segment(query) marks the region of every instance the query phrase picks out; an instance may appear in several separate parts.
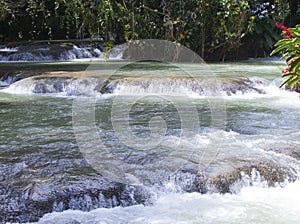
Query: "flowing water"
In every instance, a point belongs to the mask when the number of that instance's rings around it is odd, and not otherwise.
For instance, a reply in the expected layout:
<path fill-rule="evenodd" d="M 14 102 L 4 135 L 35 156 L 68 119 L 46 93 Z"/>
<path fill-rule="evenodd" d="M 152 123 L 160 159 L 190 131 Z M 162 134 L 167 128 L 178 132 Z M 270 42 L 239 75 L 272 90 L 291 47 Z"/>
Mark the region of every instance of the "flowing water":
<path fill-rule="evenodd" d="M 300 161 L 300 107 L 298 93 L 278 89 L 281 65 L 276 63 L 234 63 L 209 65 L 210 71 L 198 65 L 184 65 L 169 65 L 148 62 L 129 65 L 109 76 L 111 72 L 104 63 L 98 63 L 104 76 L 96 77 L 92 70 L 85 73 L 54 72 L 18 80 L 0 91 L 1 146 L 0 165 L 0 222 L 77 223 L 188 223 L 300 223 Z M 205 87 L 219 87 L 217 91 L 208 91 Z"/>
<path fill-rule="evenodd" d="M 109 57 L 106 53 L 104 48 L 102 44 L 98 44 L 96 43 L 92 44 L 88 42 L 84 43 L 75 44 L 71 43 L 65 43 L 61 42 L 51 44 L 46 42 L 40 43 L 25 44 L 12 48 L 5 47 L 0 45 L 0 62 L 25 62 L 58 61 L 64 61 L 101 60 L 108 59 L 106 58 L 121 60 L 124 48 L 121 44 L 112 48 L 110 52 Z"/>

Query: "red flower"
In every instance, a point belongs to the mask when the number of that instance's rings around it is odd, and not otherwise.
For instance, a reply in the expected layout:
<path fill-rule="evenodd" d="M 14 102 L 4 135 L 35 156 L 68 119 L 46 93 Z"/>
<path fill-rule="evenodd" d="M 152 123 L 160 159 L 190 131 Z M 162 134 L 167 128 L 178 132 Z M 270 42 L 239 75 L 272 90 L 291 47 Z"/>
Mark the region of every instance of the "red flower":
<path fill-rule="evenodd" d="M 290 72 L 290 68 L 285 68 L 287 69 L 282 70 L 282 75 L 283 75 Z"/>
<path fill-rule="evenodd" d="M 281 23 L 280 25 L 277 21 L 275 25 L 277 26 L 275 27 L 281 28 Z"/>
<path fill-rule="evenodd" d="M 287 63 L 288 65 L 292 65 L 297 59 L 298 61 L 298 57 L 295 57 L 293 58 L 289 61 Z"/>
<path fill-rule="evenodd" d="M 285 26 L 278 23 L 274 24 L 276 25 L 276 27 L 283 29 L 285 31 L 286 35 L 284 35 L 284 37 L 285 39 L 290 38 L 292 38 L 292 34 L 290 30 Z"/>

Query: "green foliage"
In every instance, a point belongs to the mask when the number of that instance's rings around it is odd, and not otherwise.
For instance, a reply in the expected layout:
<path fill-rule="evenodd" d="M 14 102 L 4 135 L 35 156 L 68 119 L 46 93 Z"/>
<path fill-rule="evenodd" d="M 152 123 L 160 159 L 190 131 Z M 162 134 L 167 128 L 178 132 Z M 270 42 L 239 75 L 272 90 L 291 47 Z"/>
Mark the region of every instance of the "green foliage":
<path fill-rule="evenodd" d="M 277 26 L 282 28 L 283 30 L 282 34 L 284 38 L 280 40 L 275 44 L 275 49 L 271 52 L 271 56 L 279 52 L 282 56 L 281 59 L 285 59 L 287 64 L 287 68 L 282 71 L 282 77 L 286 80 L 281 84 L 280 88 L 281 87 L 285 85 L 289 87 L 293 87 L 298 83 L 300 82 L 300 25 L 296 25 L 296 27 L 294 28 L 287 28 L 279 24 L 277 24 Z"/>
<path fill-rule="evenodd" d="M 144 26 L 144 30 L 157 35 L 154 35 L 155 38 L 160 37 L 163 32 L 164 34 L 164 39 L 178 42 L 192 49 L 198 53 L 204 58 L 208 55 L 214 55 L 215 51 L 219 51 L 220 59 L 225 58 L 226 54 L 233 49 L 239 47 L 241 44 L 241 40 L 248 31 L 249 20 L 247 11 L 249 8 L 248 1 L 244 0 L 240 1 L 232 0 L 208 0 L 186 1 L 162 1 L 160 5 L 148 5 L 144 4 L 142 8 L 147 10 L 148 14 L 152 20 L 152 29 L 149 25 Z M 145 21 L 149 21 L 148 17 Z M 159 22 L 163 20 L 163 24 Z M 138 32 L 143 34 L 146 32 Z"/>
<path fill-rule="evenodd" d="M 290 11 L 289 1 L 281 0 L 250 0 L 249 3 L 250 7 L 249 14 L 251 22 L 251 26 L 249 26 L 249 31 L 247 35 L 244 39 L 244 43 L 248 45 L 249 50 L 253 51 L 254 56 L 260 56 L 260 57 L 269 55 L 269 54 L 273 47 L 275 42 L 279 40 L 280 36 L 278 32 L 274 27 L 276 22 L 282 22 L 282 24 Z"/>
<path fill-rule="evenodd" d="M 289 0 L 188 0 L 184 1 L 172 0 L 85 0 L 17 0 L 13 1 L 3 0 L 0 3 L 0 40 L 9 41 L 21 40 L 90 38 L 101 40 L 108 46 L 137 39 L 164 39 L 179 43 L 192 49 L 205 59 L 210 58 L 222 60 L 237 50 L 240 46 L 249 44 L 249 40 L 254 39 L 259 43 L 258 48 L 270 48 L 279 37 L 277 33 L 273 28 L 275 21 L 282 21 L 290 11 L 288 6 Z"/>

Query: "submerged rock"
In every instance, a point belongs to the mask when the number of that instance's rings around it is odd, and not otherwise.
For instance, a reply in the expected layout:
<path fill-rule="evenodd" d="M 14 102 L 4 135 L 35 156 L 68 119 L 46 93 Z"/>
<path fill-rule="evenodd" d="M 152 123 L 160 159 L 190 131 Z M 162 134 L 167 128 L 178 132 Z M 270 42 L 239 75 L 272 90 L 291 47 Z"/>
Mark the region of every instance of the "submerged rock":
<path fill-rule="evenodd" d="M 42 162 L 36 157 L 31 158 L 33 159 L 22 162 L 6 164 L 1 164 L 0 207 L 0 222 L 35 222 L 45 214 L 55 211 L 60 212 L 64 210 L 71 209 L 86 211 L 102 207 L 107 208 L 118 206 L 127 206 L 139 204 L 147 204 L 151 203 L 150 194 L 145 188 L 137 186 L 131 186 L 110 181 L 98 175 L 89 166 L 83 159 L 67 160 L 62 159 L 55 161 Z"/>
<path fill-rule="evenodd" d="M 279 166 L 278 164 L 274 164 L 267 162 L 265 163 L 251 164 L 241 167 L 239 167 L 229 172 L 220 174 L 216 176 L 210 177 L 205 176 L 203 173 L 199 172 L 199 179 L 197 180 L 197 184 L 199 191 L 204 193 L 208 192 L 229 193 L 235 193 L 240 189 L 235 189 L 236 185 L 240 185 L 239 187 L 247 186 L 251 186 L 256 184 L 263 185 L 267 187 L 273 187 L 277 185 L 286 181 L 293 182 L 297 179 L 296 173 L 292 171 Z"/>
<path fill-rule="evenodd" d="M 222 83 L 222 91 L 223 91 L 229 96 L 233 95 L 238 93 L 243 94 L 247 93 L 252 92 L 260 94 L 266 94 L 266 92 L 262 89 L 255 87 L 257 83 L 252 81 L 248 78 L 243 78 L 235 79 L 231 78 L 226 80 Z"/>
<path fill-rule="evenodd" d="M 219 170 L 219 172 L 212 174 L 205 170 L 197 171 L 183 168 L 169 178 L 167 181 L 163 182 L 163 186 L 167 186 L 171 181 L 175 187 L 176 185 L 176 191 L 194 192 L 207 193 L 237 193 L 242 187 L 256 185 L 261 185 L 267 187 L 272 187 L 283 184 L 286 182 L 292 182 L 296 181 L 298 177 L 296 171 L 286 167 L 282 167 L 278 164 L 266 161 L 267 162 L 254 163 L 249 161 L 243 165 L 227 170 Z"/>

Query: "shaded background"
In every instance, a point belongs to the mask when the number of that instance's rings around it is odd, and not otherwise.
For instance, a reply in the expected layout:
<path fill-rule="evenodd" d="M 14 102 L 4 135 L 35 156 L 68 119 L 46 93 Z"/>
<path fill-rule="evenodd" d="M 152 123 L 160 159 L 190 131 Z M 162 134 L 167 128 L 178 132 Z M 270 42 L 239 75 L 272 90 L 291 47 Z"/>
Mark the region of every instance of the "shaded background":
<path fill-rule="evenodd" d="M 51 40 L 86 39 L 103 42 L 103 46 L 108 49 L 117 44 L 136 39 L 163 39 L 178 42 L 192 49 L 206 60 L 227 60 L 244 59 L 250 57 L 259 57 L 268 56 L 274 44 L 280 37 L 280 30 L 274 26 L 277 21 L 291 28 L 300 22 L 300 1 L 296 0 L 193 0 L 180 1 L 170 0 L 119 0 L 115 1 L 109 0 L 54 0 L 18 0 L 14 1 L 4 0 L 0 2 L 0 39 L 2 44 L 8 44 L 12 46 L 22 41 L 35 40 Z"/>

